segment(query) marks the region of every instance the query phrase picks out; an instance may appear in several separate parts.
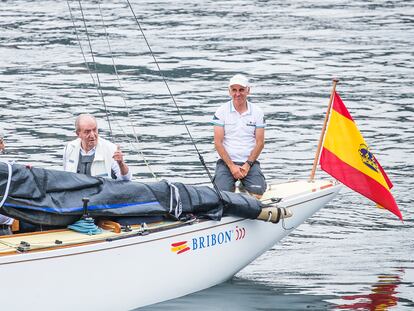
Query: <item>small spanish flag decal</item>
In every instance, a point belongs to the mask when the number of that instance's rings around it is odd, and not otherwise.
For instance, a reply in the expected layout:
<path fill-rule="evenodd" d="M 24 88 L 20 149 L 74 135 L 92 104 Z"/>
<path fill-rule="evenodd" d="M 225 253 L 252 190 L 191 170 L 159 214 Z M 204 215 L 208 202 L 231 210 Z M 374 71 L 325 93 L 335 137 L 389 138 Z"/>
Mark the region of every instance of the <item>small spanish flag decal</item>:
<path fill-rule="evenodd" d="M 180 254 L 185 252 L 191 249 L 190 248 L 189 246 L 188 248 L 187 241 L 181 241 L 183 242 L 179 242 L 173 243 L 171 245 L 171 251 L 177 253 L 175 254 Z"/>

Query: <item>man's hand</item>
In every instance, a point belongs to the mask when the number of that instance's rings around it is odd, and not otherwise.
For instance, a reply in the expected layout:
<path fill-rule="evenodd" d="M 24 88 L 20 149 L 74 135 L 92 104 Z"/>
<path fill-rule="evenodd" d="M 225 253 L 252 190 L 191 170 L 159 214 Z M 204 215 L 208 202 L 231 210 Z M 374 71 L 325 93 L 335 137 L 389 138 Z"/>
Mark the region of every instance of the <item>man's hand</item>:
<path fill-rule="evenodd" d="M 247 162 L 245 163 L 240 167 L 243 177 L 243 178 L 246 177 L 251 167 L 250 166 Z"/>
<path fill-rule="evenodd" d="M 124 157 L 119 145 L 117 145 L 117 148 L 115 152 L 114 151 L 113 159 L 118 163 L 120 170 L 122 176 L 128 175 L 129 169 L 127 165 L 124 161 Z"/>
<path fill-rule="evenodd" d="M 232 174 L 235 179 L 239 180 L 244 178 L 245 176 L 241 166 L 234 164 L 229 167 Z"/>
<path fill-rule="evenodd" d="M 124 162 L 123 154 L 121 150 L 119 145 L 117 145 L 117 148 L 115 152 L 114 151 L 113 159 L 121 166 Z"/>

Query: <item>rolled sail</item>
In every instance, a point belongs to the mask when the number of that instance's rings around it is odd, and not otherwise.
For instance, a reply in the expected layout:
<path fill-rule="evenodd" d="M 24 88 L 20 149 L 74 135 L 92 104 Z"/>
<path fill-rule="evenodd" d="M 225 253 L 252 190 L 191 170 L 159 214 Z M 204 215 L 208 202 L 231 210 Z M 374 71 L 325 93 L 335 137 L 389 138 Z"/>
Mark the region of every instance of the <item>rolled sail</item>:
<path fill-rule="evenodd" d="M 249 195 L 222 191 L 223 202 L 212 188 L 205 186 L 195 186 L 165 181 L 149 183 L 120 181 L 55 170 L 34 167 L 30 168 L 17 164 L 13 164 L 10 171 L 7 163 L 0 162 L 0 203 L 6 197 L 3 204 L 0 208 L 0 213 L 35 224 L 43 225 L 64 226 L 73 223 L 83 215 L 83 198 L 89 198 L 88 209 L 89 215 L 93 217 L 109 217 L 155 216 L 160 215 L 168 217 L 179 218 L 190 214 L 211 219 L 218 220 L 224 215 L 230 215 L 256 219 L 262 208 L 261 202 Z"/>

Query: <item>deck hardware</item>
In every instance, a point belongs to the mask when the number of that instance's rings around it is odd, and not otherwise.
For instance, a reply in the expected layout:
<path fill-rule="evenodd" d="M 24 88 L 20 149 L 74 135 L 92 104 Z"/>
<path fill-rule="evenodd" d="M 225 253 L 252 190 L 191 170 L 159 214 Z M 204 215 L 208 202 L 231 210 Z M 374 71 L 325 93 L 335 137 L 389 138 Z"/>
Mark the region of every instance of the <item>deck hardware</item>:
<path fill-rule="evenodd" d="M 89 198 L 82 198 L 83 206 L 83 214 L 84 215 L 81 217 L 85 219 L 89 217 L 88 210 L 88 208 Z"/>
<path fill-rule="evenodd" d="M 30 250 L 30 245 L 29 243 L 25 241 L 21 241 L 19 246 L 17 247 L 17 251 L 20 252 L 25 252 L 29 250 Z"/>
<path fill-rule="evenodd" d="M 149 230 L 147 225 L 144 221 L 142 224 L 141 222 L 140 232 L 139 230 L 140 234 L 141 235 L 147 235 L 149 234 Z"/>
<path fill-rule="evenodd" d="M 142 223 L 141 224 L 141 228 L 139 228 L 143 231 L 148 231 L 148 227 L 146 223 L 144 222 Z"/>
<path fill-rule="evenodd" d="M 132 230 L 131 226 L 129 225 L 124 225 L 126 226 L 121 226 L 121 229 L 125 232 L 131 232 Z"/>

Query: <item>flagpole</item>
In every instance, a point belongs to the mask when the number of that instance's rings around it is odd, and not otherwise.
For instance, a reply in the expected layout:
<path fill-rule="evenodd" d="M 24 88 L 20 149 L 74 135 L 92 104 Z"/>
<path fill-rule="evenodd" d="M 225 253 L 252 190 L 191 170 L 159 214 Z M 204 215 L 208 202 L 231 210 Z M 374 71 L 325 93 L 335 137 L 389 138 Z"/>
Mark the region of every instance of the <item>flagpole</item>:
<path fill-rule="evenodd" d="M 311 173 L 309 180 L 312 181 L 314 180 L 315 172 L 316 172 L 317 164 L 320 155 L 322 144 L 322 143 L 325 133 L 328 120 L 332 104 L 336 86 L 339 80 L 337 79 L 333 79 L 333 84 L 332 91 L 330 97 L 327 111 L 325 117 L 324 122 L 316 152 Z"/>

